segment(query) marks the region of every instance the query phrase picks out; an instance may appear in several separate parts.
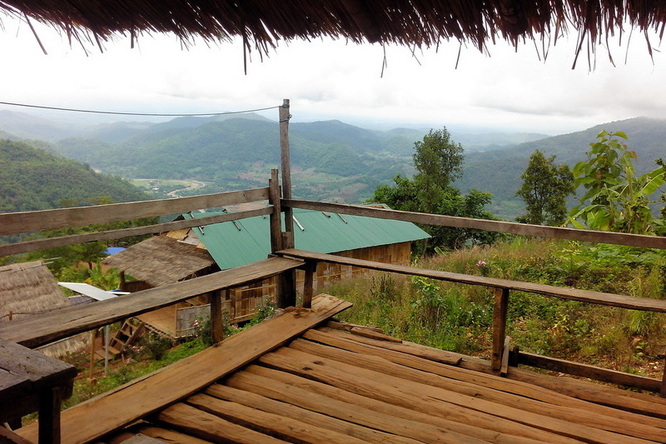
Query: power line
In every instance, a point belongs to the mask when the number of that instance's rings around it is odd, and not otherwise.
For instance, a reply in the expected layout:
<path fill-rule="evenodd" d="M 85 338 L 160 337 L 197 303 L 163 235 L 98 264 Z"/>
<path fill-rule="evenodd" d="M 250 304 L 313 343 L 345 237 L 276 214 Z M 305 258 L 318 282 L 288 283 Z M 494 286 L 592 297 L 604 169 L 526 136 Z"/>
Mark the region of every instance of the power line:
<path fill-rule="evenodd" d="M 67 108 L 17 103 L 0 101 L 0 104 L 13 106 L 61 111 L 96 114 L 119 115 L 144 116 L 161 117 L 191 117 L 214 116 L 248 113 L 276 109 L 281 106 L 275 106 L 237 111 L 202 113 L 145 113 L 123 112 L 91 110 Z"/>

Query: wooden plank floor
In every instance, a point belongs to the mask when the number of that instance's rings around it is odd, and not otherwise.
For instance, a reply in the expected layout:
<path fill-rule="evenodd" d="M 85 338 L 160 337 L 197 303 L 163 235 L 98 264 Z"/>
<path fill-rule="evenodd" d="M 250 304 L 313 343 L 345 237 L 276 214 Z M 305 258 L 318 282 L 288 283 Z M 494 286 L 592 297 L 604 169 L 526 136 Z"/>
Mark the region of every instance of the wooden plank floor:
<path fill-rule="evenodd" d="M 309 330 L 286 345 L 262 356 L 229 376 L 125 429 L 96 442 L 105 443 L 175 442 L 184 443 L 222 442 L 270 443 L 276 442 L 317 443 L 484 443 L 631 443 L 666 442 L 666 400 L 581 381 L 571 385 L 564 383 L 569 378 L 557 378 L 512 368 L 508 379 L 484 372 L 488 364 L 479 360 L 382 337 L 369 330 L 355 329 L 356 335 L 339 327 L 335 322 Z M 553 389 L 559 380 L 567 388 L 568 396 Z"/>

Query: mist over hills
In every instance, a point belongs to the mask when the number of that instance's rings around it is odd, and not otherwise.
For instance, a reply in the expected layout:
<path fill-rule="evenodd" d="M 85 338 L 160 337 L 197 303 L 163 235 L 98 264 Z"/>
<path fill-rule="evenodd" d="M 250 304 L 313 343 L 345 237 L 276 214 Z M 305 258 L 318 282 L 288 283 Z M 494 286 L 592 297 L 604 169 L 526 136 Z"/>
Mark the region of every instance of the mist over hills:
<path fill-rule="evenodd" d="M 90 126 L 76 131 L 64 129 L 51 133 L 67 135 L 50 143 L 32 141 L 33 144 L 87 164 L 106 173 L 130 178 L 190 179 L 205 182 L 205 187 L 197 190 L 197 194 L 266 186 L 270 168 L 278 167 L 280 154 L 278 122 L 254 114 L 207 117 L 181 117 L 162 123 L 140 122 L 120 122 Z M 383 131 L 365 129 L 336 120 L 309 123 L 291 122 L 289 133 L 295 198 L 358 203 L 370 197 L 378 185 L 391 183 L 396 174 L 412 175 L 414 142 L 421 140 L 428 129 L 397 128 Z M 638 153 L 638 170 L 644 171 L 654 167 L 654 160 L 666 154 L 662 141 L 666 139 L 666 121 L 636 118 L 596 126 L 580 132 L 550 137 L 541 134 L 488 132 L 483 130 L 452 133 L 452 139 L 466 150 L 463 177 L 453 184 L 465 192 L 472 188 L 493 193 L 493 212 L 502 218 L 511 219 L 523 213 L 523 203 L 514 196 L 530 156 L 538 148 L 548 155 L 557 155 L 556 162 L 572 165 L 585 159 L 585 152 L 600 130 L 627 132 L 630 147 Z M 29 119 L 0 113 L 0 136 L 19 137 L 13 132 L 19 129 L 22 137 L 30 136 Z M 59 128 L 38 118 L 36 134 L 43 134 L 46 128 Z"/>

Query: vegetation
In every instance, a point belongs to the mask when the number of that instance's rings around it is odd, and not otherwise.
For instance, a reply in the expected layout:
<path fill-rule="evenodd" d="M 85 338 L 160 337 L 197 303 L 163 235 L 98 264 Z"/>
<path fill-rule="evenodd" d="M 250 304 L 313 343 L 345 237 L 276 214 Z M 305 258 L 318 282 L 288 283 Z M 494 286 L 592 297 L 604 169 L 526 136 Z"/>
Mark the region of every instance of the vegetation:
<path fill-rule="evenodd" d="M 462 173 L 463 151 L 461 146 L 453 142 L 446 128 L 436 131 L 431 130 L 424 138 L 422 142 L 415 142 L 414 164 L 417 172 L 412 180 L 398 174 L 393 180 L 396 186 L 380 185 L 375 191 L 372 201 L 386 204 L 397 210 L 409 211 L 486 219 L 493 219 L 492 215 L 483 208 L 490 202 L 491 195 L 474 190 L 464 197 L 458 189 L 449 185 Z M 425 226 L 421 227 L 431 235 L 428 251 L 438 248 L 457 249 L 467 244 L 492 242 L 496 237 L 495 233 L 482 232 L 475 230 Z"/>
<path fill-rule="evenodd" d="M 87 165 L 51 154 L 44 150 L 33 147 L 24 143 L 0 139 L 0 212 L 9 212 L 53 209 L 68 205 L 89 203 L 93 199 L 106 198 L 113 201 L 129 201 L 146 199 L 147 195 L 120 178 L 96 173 Z"/>
<path fill-rule="evenodd" d="M 566 197 L 576 192 L 571 171 L 567 165 L 555 165 L 555 155 L 547 159 L 539 149 L 532 154 L 527 168 L 522 176 L 523 182 L 521 187 L 516 193 L 526 204 L 527 214 L 516 218 L 518 222 L 530 224 L 559 226 L 565 223 L 567 219 Z"/>
<path fill-rule="evenodd" d="M 663 299 L 666 292 L 666 252 L 625 247 L 588 245 L 584 243 L 516 238 L 501 241 L 491 246 L 477 246 L 423 259 L 415 265 L 425 268 L 548 284 L 652 298 Z M 658 314 L 580 303 L 513 291 L 510 296 L 508 333 L 522 350 L 613 368 L 623 371 L 661 377 L 660 370 L 666 336 L 666 320 Z M 493 297 L 491 290 L 483 287 L 449 283 L 421 278 L 376 273 L 371 275 L 337 283 L 326 291 L 353 302 L 354 306 L 340 317 L 352 323 L 378 326 L 388 334 L 434 347 L 489 358 L 491 349 Z"/>
<path fill-rule="evenodd" d="M 661 233 L 666 235 L 666 226 L 663 219 L 656 219 L 652 214 L 650 196 L 666 183 L 666 167 L 661 159 L 657 159 L 658 168 L 639 176 L 636 171 L 633 162 L 637 156 L 635 152 L 629 150 L 626 144 L 619 139 L 627 140 L 626 134 L 622 132 L 611 133 L 603 131 L 598 134 L 596 143 L 591 143 L 591 150 L 587 153 L 588 159 L 577 164 L 574 168 L 575 185 L 583 187 L 586 191 L 580 199 L 580 204 L 571 211 L 571 221 L 576 227 L 641 234 Z"/>

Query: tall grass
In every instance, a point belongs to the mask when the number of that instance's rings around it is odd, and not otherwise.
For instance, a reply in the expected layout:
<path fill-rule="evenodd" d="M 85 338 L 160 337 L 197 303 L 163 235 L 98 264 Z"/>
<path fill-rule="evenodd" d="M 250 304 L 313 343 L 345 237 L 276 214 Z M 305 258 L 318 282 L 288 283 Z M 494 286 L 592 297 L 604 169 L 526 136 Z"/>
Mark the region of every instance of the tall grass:
<path fill-rule="evenodd" d="M 574 242 L 514 238 L 503 241 L 493 246 L 474 247 L 421 259 L 414 266 L 467 274 L 487 276 L 651 298 L 666 299 L 666 256 L 663 252 L 623 247 L 590 245 Z M 627 371 L 657 374 L 666 348 L 666 315 L 634 311 L 577 302 L 520 292 L 511 292 L 507 333 L 522 350 L 589 363 Z M 489 358 L 492 339 L 492 291 L 483 287 L 442 282 L 419 277 L 374 273 L 349 281 L 339 282 L 326 291 L 354 303 L 354 307 L 341 315 L 343 319 L 354 323 L 379 326 L 390 335 L 444 349 Z"/>

